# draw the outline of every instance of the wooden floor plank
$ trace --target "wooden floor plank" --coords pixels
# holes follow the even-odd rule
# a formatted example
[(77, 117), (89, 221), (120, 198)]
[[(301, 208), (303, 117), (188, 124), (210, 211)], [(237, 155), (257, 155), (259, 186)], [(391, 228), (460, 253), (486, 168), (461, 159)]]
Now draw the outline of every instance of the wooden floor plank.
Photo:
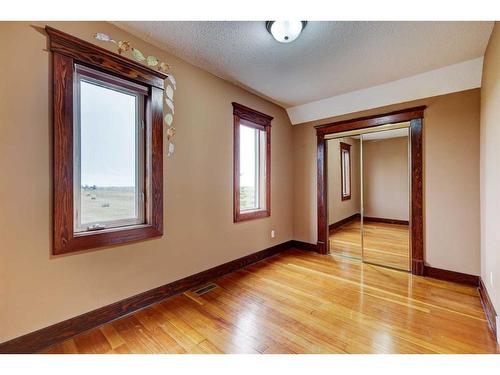
[(179, 295), (46, 349), (43, 353), (189, 353), (196, 354), (223, 353), (498, 353), (499, 349), (489, 329), (476, 288), (412, 275), (406, 272), (379, 267), (340, 257), (325, 256), (293, 249), (215, 280), (219, 287), (201, 296), (190, 293)]

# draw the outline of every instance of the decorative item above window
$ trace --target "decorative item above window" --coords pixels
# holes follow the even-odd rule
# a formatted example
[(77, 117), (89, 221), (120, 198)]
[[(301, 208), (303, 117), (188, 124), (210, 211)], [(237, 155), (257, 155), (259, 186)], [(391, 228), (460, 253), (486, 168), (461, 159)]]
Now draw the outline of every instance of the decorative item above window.
[(173, 125), (173, 116), (175, 111), (173, 99), (174, 91), (176, 88), (176, 81), (173, 75), (167, 72), (172, 68), (169, 64), (161, 61), (156, 57), (150, 55), (146, 56), (138, 49), (132, 46), (129, 41), (116, 41), (106, 34), (101, 32), (98, 32), (93, 35), (96, 40), (112, 43), (117, 46), (117, 53), (121, 55), (125, 53), (129, 53), (133, 59), (159, 71), (167, 75), (168, 84), (164, 92), (164, 100), (171, 113), (167, 113), (164, 118), (164, 122), (166, 125), (166, 130), (168, 145), (168, 156), (172, 155), (175, 149), (175, 146), (173, 140), (175, 133), (175, 128)]

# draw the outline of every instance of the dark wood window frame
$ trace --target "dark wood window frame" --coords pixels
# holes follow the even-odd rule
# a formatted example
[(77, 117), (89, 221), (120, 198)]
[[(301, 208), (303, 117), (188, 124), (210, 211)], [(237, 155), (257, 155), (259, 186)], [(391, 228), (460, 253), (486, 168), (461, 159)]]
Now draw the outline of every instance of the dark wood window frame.
[(411, 208), (410, 219), (411, 247), (411, 273), (417, 275), (424, 275), (424, 242), (423, 219), (423, 172), (422, 139), (423, 122), (425, 106), (421, 106), (398, 111), (341, 121), (315, 127), (317, 138), (317, 231), (318, 237), (316, 249), (319, 254), (329, 254), (328, 243), (327, 190), (327, 169), (326, 162), (327, 158), (326, 135), (355, 130), (364, 129), (389, 124), (410, 121), (411, 172), (410, 203)]
[[(237, 103), (233, 102), (233, 154), (233, 220), (235, 223), (259, 218), (268, 217), (271, 215), (271, 126), (272, 117), (242, 105)], [(265, 203), (266, 207), (260, 209), (244, 212), (240, 211), (240, 128), (242, 120), (244, 120), (244, 125), (266, 132), (266, 148), (265, 152), (266, 156), (265, 165)]]
[[(350, 200), (351, 198), (351, 164), (352, 166), (351, 159), (351, 152), (350, 154), (351, 145), (343, 142), (340, 142), (340, 156), (341, 178), (341, 200), (343, 201)], [(344, 154), (343, 156), (343, 151), (347, 151), (349, 160), (349, 165), (348, 174), (349, 174), (346, 178), (345, 174), (343, 160)], [(349, 179), (349, 192), (348, 194), (344, 194), (344, 190), (343, 188), (344, 184), (344, 180), (347, 178)]]
[[(47, 26), (45, 29), (49, 37), (49, 49), (52, 55), (53, 105), (53, 254), (58, 255), (78, 251), (114, 245), (161, 236), (163, 235), (163, 96), (165, 75), (124, 57)], [(145, 171), (144, 175), (145, 191), (145, 224), (74, 234), (73, 140), (73, 123), (74, 77), (77, 64), (146, 87), (148, 92), (144, 94), (145, 110)]]

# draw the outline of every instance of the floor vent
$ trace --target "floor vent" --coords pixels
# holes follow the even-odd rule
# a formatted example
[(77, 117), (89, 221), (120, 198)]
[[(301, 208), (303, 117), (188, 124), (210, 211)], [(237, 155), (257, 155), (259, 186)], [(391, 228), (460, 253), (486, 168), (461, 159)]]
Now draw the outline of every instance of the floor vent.
[(198, 295), (202, 295), (205, 294), (218, 287), (217, 285), (213, 283), (210, 283), (198, 289), (194, 290), (194, 293)]

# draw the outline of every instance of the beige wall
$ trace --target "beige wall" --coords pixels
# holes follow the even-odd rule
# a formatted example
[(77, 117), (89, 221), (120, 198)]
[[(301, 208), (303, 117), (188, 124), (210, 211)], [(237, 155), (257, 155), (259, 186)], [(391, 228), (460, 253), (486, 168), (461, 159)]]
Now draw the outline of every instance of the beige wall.
[(404, 220), (409, 221), (409, 187), (408, 164), (408, 137), (392, 138), (363, 141), (363, 212), (365, 217), (371, 217)]
[[(107, 23), (99, 22), (49, 23), (55, 27), (92, 42), (92, 32), (105, 31), (118, 39), (127, 39), (146, 53), (154, 54), (171, 63), (177, 80), (175, 124), (177, 128), (176, 153), (164, 162), (165, 234), (162, 238), (67, 256), (52, 257), (50, 253), (51, 231), (51, 103), (50, 59), (46, 47), (46, 38), (28, 23), (2, 23), (0, 28), (0, 168), (2, 172), (0, 191), (0, 342), (4, 341), (267, 247), (292, 239), (316, 243), (316, 137), (312, 123), (291, 127), (284, 110), (264, 100), (160, 50)], [(426, 262), (432, 266), (474, 274), (479, 274), (479, 89), (339, 117), (335, 120), (424, 104), (428, 105), (424, 126), (425, 200), (425, 234)], [(272, 217), (236, 224), (232, 224), (232, 101), (236, 101), (273, 116), (272, 141)], [(492, 188), (483, 188), (483, 278), (494, 269), (498, 285), (498, 214), (491, 210), (498, 205), (499, 172), (495, 168), (499, 157), (494, 142), (500, 138), (498, 127), (498, 88), (494, 85), (498, 80), (498, 31), (495, 27), (494, 39), (489, 46), (485, 66), (485, 99), (483, 105), (483, 150), (482, 177)], [(498, 310), (500, 292), (491, 291)], [(270, 239), (270, 229), (276, 230), (276, 239)], [(487, 153), (490, 163), (483, 160)]]
[[(327, 141), (327, 166), (328, 170), (327, 174), (328, 180), (327, 184), (328, 192), (328, 223), (332, 224), (360, 212), (360, 148), (358, 139), (350, 138), (342, 138), (340, 139), (334, 139)], [(342, 201), (341, 196), (341, 173), (340, 150), (340, 142), (346, 143), (351, 145), (350, 153), (351, 157), (351, 199)]]
[[(500, 186), (500, 24), (496, 21), (495, 26), (486, 51), (483, 68), (481, 100), (481, 134), (480, 138), (481, 150), (480, 155), (481, 175), (480, 179), (481, 183), (481, 275), (497, 313), (500, 313)], [(494, 280), (491, 284), (491, 275)]]
[[(291, 239), (293, 231), (292, 171), (292, 127), (283, 109), (141, 41), (110, 24), (101, 22), (67, 23), (49, 23), (55, 27), (91, 42), (92, 33), (99, 31), (108, 33), (117, 39), (128, 39), (145, 53), (154, 54), (172, 64), (178, 84), (175, 96), (176, 153), (164, 162), (164, 204), (165, 233), (162, 238), (107, 249), (60, 257), (51, 257), (50, 247), (51, 239), (51, 93), (49, 54), (46, 50), (47, 38), (28, 24), (0, 22), (0, 144), (0, 342), (7, 340), (214, 266)], [(272, 217), (232, 224), (232, 100), (272, 115)], [(276, 230), (276, 238), (270, 239), (271, 229)]]
[(391, 111), (424, 104), (428, 106), (425, 112), (424, 127), (424, 197), (425, 259), (428, 265), (440, 268), (478, 275), (480, 271), (479, 230), (479, 121), (480, 89), (475, 89), (386, 107), (293, 126), (294, 194), (294, 236), (296, 240), (317, 243), (316, 158), (316, 138), (314, 126), (338, 120)]

